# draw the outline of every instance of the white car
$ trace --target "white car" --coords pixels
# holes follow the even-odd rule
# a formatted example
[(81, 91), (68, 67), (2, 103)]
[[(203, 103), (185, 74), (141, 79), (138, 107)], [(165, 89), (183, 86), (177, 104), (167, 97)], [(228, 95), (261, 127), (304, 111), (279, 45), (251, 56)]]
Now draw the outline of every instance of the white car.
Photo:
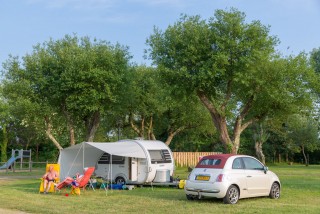
[(204, 197), (223, 198), (224, 203), (231, 204), (236, 204), (239, 199), (252, 197), (269, 196), (273, 199), (278, 199), (280, 196), (280, 188), (281, 186), (280, 181), (276, 174), (268, 170), (268, 168), (255, 158), (250, 156), (243, 155), (221, 154), (216, 155), (203, 156), (202, 158), (190, 174), (184, 188), (188, 200), (199, 199)]

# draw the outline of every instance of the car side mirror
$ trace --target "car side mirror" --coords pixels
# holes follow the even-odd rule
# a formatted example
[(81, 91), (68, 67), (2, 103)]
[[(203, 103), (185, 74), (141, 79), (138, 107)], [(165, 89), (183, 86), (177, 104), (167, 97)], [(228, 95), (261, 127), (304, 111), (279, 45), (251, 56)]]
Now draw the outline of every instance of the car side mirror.
[(268, 167), (264, 166), (263, 168), (265, 175), (267, 173), (268, 169)]

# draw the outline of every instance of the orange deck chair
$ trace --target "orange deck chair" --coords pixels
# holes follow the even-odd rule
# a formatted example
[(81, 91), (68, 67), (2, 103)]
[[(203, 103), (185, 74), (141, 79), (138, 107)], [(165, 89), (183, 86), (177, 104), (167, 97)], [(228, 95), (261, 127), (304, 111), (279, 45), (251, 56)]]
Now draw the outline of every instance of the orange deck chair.
[(78, 186), (79, 188), (83, 188), (84, 189), (87, 185), (92, 175), (95, 170), (95, 167), (88, 167), (88, 169), (86, 171), (84, 175), (79, 182)]
[(55, 188), (60, 191), (61, 189), (70, 185), (74, 180), (74, 179), (69, 177), (67, 178), (63, 181), (57, 184)]
[(72, 191), (70, 192), (76, 192), (80, 194), (80, 188), (85, 188), (90, 180), (91, 177), (95, 169), (95, 167), (88, 167), (83, 176), (83, 177), (80, 178), (80, 180), (78, 180), (77, 185), (74, 185), (75, 181), (74, 179), (68, 178), (66, 179), (62, 182), (56, 186), (56, 189), (60, 190), (65, 187), (71, 185), (72, 185)]

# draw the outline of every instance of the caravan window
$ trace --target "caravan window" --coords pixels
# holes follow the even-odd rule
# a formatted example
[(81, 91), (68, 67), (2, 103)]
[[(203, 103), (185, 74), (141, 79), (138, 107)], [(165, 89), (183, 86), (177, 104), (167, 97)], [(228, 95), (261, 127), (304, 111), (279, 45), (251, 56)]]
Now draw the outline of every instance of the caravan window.
[(170, 154), (168, 150), (148, 150), (151, 158), (151, 162), (152, 164), (159, 163), (170, 163), (172, 162)]
[[(104, 153), (100, 158), (98, 162), (98, 164), (109, 164), (111, 159), (111, 157), (109, 153)], [(112, 155), (112, 164), (124, 164), (125, 162), (125, 160), (123, 156), (120, 156)]]

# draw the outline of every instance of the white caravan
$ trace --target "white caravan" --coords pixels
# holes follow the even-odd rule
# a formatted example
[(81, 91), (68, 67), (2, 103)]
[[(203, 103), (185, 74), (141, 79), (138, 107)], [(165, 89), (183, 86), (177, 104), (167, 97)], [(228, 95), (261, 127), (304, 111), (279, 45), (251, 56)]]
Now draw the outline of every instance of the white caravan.
[(83, 168), (95, 166), (95, 175), (117, 183), (135, 184), (156, 183), (161, 183), (170, 182), (173, 175), (174, 167), (174, 161), (172, 153), (169, 147), (164, 143), (160, 141), (148, 140), (122, 140), (115, 143), (102, 143), (86, 142), (61, 150), (59, 158), (60, 168), (60, 178), (63, 179), (67, 176), (72, 176), (77, 172), (81, 172)]

